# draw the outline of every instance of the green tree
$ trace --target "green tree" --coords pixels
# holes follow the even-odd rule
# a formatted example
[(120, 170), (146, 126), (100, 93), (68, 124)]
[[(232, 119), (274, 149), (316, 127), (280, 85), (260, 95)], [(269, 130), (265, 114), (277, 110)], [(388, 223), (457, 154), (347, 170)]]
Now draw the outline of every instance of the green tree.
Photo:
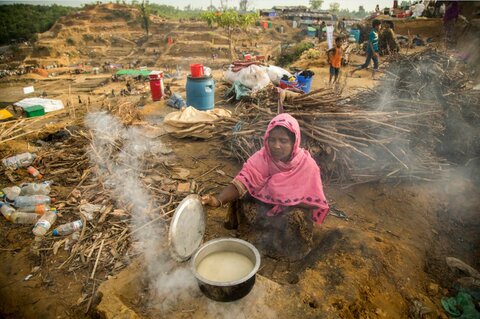
[(239, 5), (240, 12), (241, 11), (246, 12), (248, 7), (249, 1), (247, 0), (240, 0)]
[(310, 3), (310, 7), (313, 9), (320, 9), (324, 1), (325, 0), (310, 0), (309, 3)]
[(228, 9), (228, 0), (220, 0), (221, 5), (220, 6), (222, 11), (227, 11)]
[(361, 15), (365, 15), (366, 13), (364, 8), (361, 4), (359, 7), (358, 14)]
[(334, 2), (332, 3), (331, 3), (329, 7), (330, 7), (329, 11), (333, 13), (337, 13), (336, 14), (340, 12), (340, 4), (338, 2)]
[(17, 42), (31, 40), (35, 40), (36, 33), (42, 33), (50, 29), (53, 25), (61, 16), (65, 16), (75, 10), (75, 8), (56, 5), (47, 6), (20, 4), (15, 4), (11, 5), (0, 5), (0, 44), (9, 44), (13, 42)]
[(147, 38), (148, 38), (149, 34), (150, 18), (150, 9), (148, 0), (143, 0), (141, 4), (140, 4), (141, 20), (141, 24), (143, 29), (145, 29)]
[(222, 28), (227, 31), (229, 42), (229, 48), (230, 54), (232, 59), (234, 59), (233, 44), (233, 33), (235, 29), (240, 28), (245, 29), (255, 23), (259, 16), (255, 13), (243, 14), (238, 14), (238, 12), (231, 10), (220, 12), (206, 12), (201, 15), (201, 19), (207, 22), (210, 27), (215, 25)]

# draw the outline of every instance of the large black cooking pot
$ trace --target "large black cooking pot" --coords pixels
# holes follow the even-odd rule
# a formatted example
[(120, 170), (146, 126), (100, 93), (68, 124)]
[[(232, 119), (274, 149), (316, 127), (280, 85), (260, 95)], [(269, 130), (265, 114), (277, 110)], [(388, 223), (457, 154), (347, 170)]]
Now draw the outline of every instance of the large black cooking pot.
[[(192, 259), (191, 267), (193, 273), (197, 279), (201, 291), (209, 298), (218, 301), (225, 302), (237, 300), (245, 296), (250, 292), (254, 285), (257, 272), (260, 266), (260, 255), (258, 251), (254, 246), (247, 242), (236, 238), (220, 238), (208, 242), (199, 248)], [(209, 280), (201, 276), (197, 271), (197, 267), (204, 258), (215, 252), (232, 252), (239, 253), (249, 258), (254, 266), (251, 272), (244, 277), (236, 281), (218, 282)]]

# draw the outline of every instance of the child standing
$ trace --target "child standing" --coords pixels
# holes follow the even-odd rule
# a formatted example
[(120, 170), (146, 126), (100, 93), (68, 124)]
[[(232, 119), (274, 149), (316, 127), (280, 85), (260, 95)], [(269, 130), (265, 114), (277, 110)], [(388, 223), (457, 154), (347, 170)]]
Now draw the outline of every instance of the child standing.
[(335, 39), (335, 47), (329, 50), (328, 53), (328, 60), (330, 67), (330, 73), (329, 84), (331, 84), (333, 78), (333, 83), (337, 82), (340, 71), (341, 64), (343, 56), (343, 51), (342, 46), (343, 40), (340, 36)]

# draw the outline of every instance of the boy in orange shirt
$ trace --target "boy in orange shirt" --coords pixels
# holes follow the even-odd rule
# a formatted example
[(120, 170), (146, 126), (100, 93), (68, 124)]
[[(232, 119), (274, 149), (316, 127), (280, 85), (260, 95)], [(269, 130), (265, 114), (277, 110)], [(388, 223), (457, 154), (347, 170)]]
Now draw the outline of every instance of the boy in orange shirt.
[(333, 83), (337, 82), (340, 71), (340, 70), (343, 54), (342, 44), (343, 40), (340, 36), (335, 39), (335, 47), (329, 50), (328, 53), (328, 60), (330, 67), (330, 73), (329, 84), (331, 84), (333, 78)]

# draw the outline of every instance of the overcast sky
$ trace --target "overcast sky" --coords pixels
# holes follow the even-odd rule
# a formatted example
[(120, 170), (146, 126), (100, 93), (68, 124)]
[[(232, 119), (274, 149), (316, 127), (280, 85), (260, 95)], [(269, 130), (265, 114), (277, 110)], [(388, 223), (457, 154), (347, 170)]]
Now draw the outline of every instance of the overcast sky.
[[(393, 0), (325, 0), (322, 9), (328, 9), (330, 3), (335, 2), (340, 3), (340, 7), (352, 10), (358, 10), (359, 5), (363, 5), (367, 11), (373, 11), (376, 5), (379, 4), (381, 8), (393, 6)], [(158, 3), (175, 6), (183, 9), (184, 6), (190, 5), (195, 8), (207, 8), (211, 3), (215, 6), (220, 6), (220, 0), (150, 0), (150, 3)], [(309, 0), (250, 0), (253, 7), (258, 9), (265, 8), (270, 8), (273, 6), (309, 5)], [(0, 0), (0, 4), (20, 3), (41, 4), (49, 4), (56, 3), (62, 5), (80, 6), (83, 3), (93, 3), (96, 1), (90, 0), (68, 0), (54, 1), (34, 0), (24, 1)], [(239, 0), (228, 0), (229, 6), (238, 6)], [(132, 0), (126, 0), (127, 4)], [(101, 1), (105, 3), (110, 1)], [(110, 2), (116, 2), (114, 0)]]

